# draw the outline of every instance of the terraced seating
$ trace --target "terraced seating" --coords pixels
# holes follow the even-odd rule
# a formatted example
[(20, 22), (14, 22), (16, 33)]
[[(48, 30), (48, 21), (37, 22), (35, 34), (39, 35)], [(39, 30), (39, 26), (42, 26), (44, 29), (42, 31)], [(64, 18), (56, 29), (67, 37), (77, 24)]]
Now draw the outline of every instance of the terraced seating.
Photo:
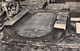
[(47, 4), (49, 5), (45, 8), (48, 10), (60, 11), (63, 9), (64, 5), (65, 4)]
[(54, 25), (54, 28), (64, 29), (65, 31), (66, 27), (67, 20), (69, 13), (70, 12), (59, 12), (57, 18), (57, 19)]
[(4, 24), (5, 26), (8, 25), (12, 25), (22, 17), (26, 14), (29, 10), (26, 9), (22, 11), (15, 16), (10, 20), (5, 22)]

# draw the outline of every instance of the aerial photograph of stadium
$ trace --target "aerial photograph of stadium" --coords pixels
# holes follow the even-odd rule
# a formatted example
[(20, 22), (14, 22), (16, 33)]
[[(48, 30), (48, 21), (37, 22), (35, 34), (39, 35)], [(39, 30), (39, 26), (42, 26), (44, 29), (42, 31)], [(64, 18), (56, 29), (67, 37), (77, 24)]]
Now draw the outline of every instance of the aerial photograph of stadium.
[(80, 51), (80, 0), (0, 0), (0, 51)]

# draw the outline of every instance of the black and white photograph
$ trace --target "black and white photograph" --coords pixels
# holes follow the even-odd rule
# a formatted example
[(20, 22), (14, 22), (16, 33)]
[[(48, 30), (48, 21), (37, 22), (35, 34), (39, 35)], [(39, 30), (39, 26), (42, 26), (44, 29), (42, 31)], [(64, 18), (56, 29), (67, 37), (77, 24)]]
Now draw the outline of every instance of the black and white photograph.
[(0, 0), (0, 51), (80, 51), (80, 0)]

